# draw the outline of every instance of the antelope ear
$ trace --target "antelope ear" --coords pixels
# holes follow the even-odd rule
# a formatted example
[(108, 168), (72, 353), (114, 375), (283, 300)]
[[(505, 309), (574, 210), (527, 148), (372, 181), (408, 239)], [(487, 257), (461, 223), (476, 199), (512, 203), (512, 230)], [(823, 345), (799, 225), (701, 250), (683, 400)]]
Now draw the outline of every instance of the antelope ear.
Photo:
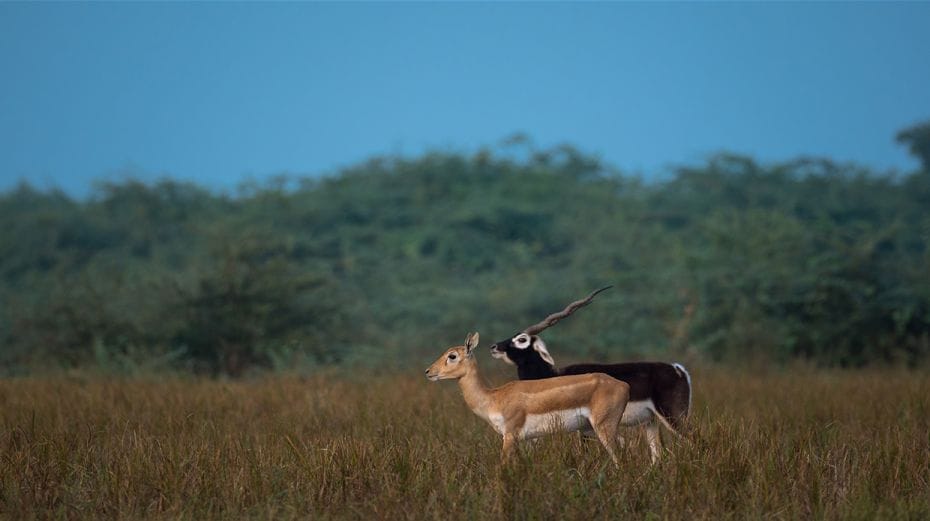
[(473, 333), (469, 333), (466, 337), (465, 342), (466, 353), (471, 355), (473, 350), (478, 346), (479, 342), (479, 335), (478, 331)]
[(554, 367), (555, 365), (554, 360), (548, 351), (544, 342), (541, 338), (535, 336), (533, 343), (533, 349), (540, 354), (543, 360), (549, 364)]

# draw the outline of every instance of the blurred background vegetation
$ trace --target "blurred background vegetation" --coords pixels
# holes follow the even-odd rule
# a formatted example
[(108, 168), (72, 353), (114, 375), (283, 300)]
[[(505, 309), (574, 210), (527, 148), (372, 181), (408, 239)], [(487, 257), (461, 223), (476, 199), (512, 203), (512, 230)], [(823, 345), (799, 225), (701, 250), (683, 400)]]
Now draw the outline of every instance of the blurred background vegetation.
[(132, 180), (102, 183), (88, 201), (23, 185), (0, 196), (0, 362), (6, 374), (70, 367), (103, 367), (126, 373), (171, 370), (238, 376), (250, 371), (341, 364), (398, 367), (424, 361), (471, 330), (480, 330), (485, 344), (508, 336), (599, 286), (613, 284), (593, 305), (545, 333), (555, 357), (614, 361), (646, 358), (729, 363), (782, 364), (799, 359), (821, 366), (926, 365), (930, 344), (930, 122), (900, 131), (897, 140), (922, 162), (919, 171), (888, 174), (823, 159), (806, 158), (766, 165), (747, 157), (723, 154), (676, 170), (663, 182), (647, 182), (620, 172), (570, 145), (538, 150), (525, 136), (474, 153), (436, 152), (413, 158), (381, 157), (324, 178), (279, 178), (269, 183), (244, 185), (236, 195), (220, 195), (192, 184), (167, 180), (151, 185)]

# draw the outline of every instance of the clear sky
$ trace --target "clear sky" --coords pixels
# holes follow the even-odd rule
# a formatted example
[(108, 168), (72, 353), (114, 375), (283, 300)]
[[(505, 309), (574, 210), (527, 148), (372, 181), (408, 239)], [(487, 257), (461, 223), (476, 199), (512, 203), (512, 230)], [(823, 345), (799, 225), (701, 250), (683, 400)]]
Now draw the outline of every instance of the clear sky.
[(630, 173), (661, 176), (672, 165), (697, 162), (716, 151), (729, 150), (776, 162), (804, 154), (856, 162), (881, 170), (910, 170), (917, 165), (892, 138), (899, 129), (930, 118), (930, 2), (892, 3), (439, 3), (1, 3), (0, 13), (0, 191), (26, 179), (41, 188), (56, 186), (78, 195), (87, 194), (93, 180), (118, 178), (128, 172), (148, 180), (165, 175), (228, 190), (244, 179), (286, 173), (302, 175), (328, 173), (378, 154), (416, 154), (427, 149), (471, 150), (521, 131), (543, 146), (567, 141)]

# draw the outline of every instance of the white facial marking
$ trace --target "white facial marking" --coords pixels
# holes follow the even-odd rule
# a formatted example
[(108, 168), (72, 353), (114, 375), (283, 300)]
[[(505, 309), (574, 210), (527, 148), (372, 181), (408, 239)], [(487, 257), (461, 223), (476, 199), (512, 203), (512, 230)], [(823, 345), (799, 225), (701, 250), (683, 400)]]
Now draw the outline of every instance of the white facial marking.
[(494, 350), (490, 352), (493, 358), (501, 359), (508, 364), (515, 365), (513, 361), (507, 356), (506, 352)]
[(525, 349), (529, 347), (530, 343), (530, 336), (524, 333), (522, 333), (513, 338), (512, 342), (515, 347), (519, 349)]

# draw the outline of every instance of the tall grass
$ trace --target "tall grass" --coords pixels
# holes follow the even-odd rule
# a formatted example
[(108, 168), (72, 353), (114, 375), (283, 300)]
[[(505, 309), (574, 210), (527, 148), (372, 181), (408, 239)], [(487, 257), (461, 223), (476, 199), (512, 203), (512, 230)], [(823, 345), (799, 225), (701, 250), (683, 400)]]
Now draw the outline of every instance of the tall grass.
[(761, 518), (930, 519), (930, 381), (922, 374), (903, 372), (810, 372), (735, 377), (718, 370), (693, 371), (696, 390), (693, 415), (686, 443), (666, 438), (668, 453), (653, 467), (637, 430), (624, 430), (631, 440), (615, 469), (598, 443), (572, 435), (557, 435), (524, 447), (510, 466), (499, 465), (500, 441), (490, 427), (471, 414), (453, 383), (428, 383), (420, 374), (281, 377), (232, 382), (190, 379), (31, 378), (0, 380), (0, 515), (9, 519), (52, 518), (379, 518), (383, 519), (566, 518)]

